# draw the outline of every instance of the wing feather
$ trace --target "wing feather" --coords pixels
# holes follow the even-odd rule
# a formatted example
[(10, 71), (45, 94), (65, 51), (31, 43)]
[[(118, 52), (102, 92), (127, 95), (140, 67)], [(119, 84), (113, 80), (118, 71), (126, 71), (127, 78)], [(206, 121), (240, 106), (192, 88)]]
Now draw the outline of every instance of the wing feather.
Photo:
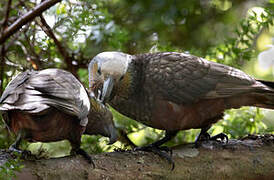
[[(50, 107), (51, 106), (61, 110), (69, 114), (76, 116), (81, 120), (80, 125), (87, 125), (87, 117), (90, 107), (88, 95), (81, 83), (70, 73), (66, 71), (58, 69), (47, 69), (40, 71), (28, 71), (28, 73), (24, 72), (19, 75), (11, 82), (12, 86), (8, 86), (5, 91), (1, 99), (1, 103), (0, 110), (5, 110), (18, 109), (30, 112), (31, 113), (38, 113)], [(23, 74), (28, 74), (26, 78)]]
[[(147, 60), (149, 59), (147, 67), (147, 81), (149, 87), (155, 87), (155, 91), (161, 94), (165, 99), (180, 103), (192, 103), (201, 99), (206, 99), (228, 97), (247, 92), (254, 91), (255, 89), (256, 80), (239, 70), (231, 67), (206, 60), (192, 55), (181, 53), (169, 52), (171, 53), (160, 53), (156, 56), (151, 57), (148, 55), (145, 56)], [(258, 87), (259, 90), (262, 87)]]

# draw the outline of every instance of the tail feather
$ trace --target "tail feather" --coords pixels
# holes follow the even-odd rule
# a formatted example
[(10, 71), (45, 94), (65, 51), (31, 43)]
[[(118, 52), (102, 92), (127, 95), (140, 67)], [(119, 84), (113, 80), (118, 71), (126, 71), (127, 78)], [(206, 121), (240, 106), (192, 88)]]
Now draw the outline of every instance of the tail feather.
[(270, 81), (262, 80), (256, 80), (271, 88), (274, 89), (274, 82)]
[(256, 93), (258, 96), (259, 97), (257, 101), (256, 106), (259, 107), (270, 109), (274, 109), (274, 82), (270, 81), (262, 80), (257, 80), (258, 88), (259, 86), (257, 93)]

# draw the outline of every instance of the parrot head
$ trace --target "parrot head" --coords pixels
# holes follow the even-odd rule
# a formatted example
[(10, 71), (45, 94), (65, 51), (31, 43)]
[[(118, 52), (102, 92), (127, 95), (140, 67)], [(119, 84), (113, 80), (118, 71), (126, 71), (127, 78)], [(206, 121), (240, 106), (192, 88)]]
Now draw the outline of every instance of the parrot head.
[(94, 98), (90, 98), (91, 108), (88, 115), (88, 123), (86, 127), (85, 134), (92, 135), (101, 135), (109, 138), (109, 143), (107, 144), (112, 144), (116, 142), (118, 137), (118, 133), (115, 127), (113, 119), (113, 116), (110, 110), (104, 105), (99, 102)]
[(91, 96), (95, 96), (100, 102), (104, 103), (110, 100), (112, 90), (116, 83), (120, 81), (124, 76), (128, 70), (128, 66), (132, 59), (131, 55), (120, 52), (102, 52), (94, 57), (89, 64), (88, 68), (89, 74), (89, 89), (91, 93)]

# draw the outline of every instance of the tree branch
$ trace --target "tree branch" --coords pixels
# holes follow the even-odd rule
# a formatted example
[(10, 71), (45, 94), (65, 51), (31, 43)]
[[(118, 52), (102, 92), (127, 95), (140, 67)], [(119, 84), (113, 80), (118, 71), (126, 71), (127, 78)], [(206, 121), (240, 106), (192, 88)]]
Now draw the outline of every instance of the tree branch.
[(12, 0), (8, 0), (7, 6), (5, 14), (5, 18), (2, 27), (3, 25), (3, 32), (6, 27), (7, 27), (8, 23), (10, 9)]
[[(224, 179), (228, 180), (241, 179), (250, 179), (254, 180), (265, 179), (273, 179), (274, 171), (273, 167), (274, 161), (274, 135), (266, 135), (262, 136), (250, 136), (241, 140), (230, 140), (227, 144), (208, 142), (203, 142), (201, 148), (194, 148), (194, 144), (181, 145), (177, 147), (173, 148), (173, 159), (175, 163), (175, 169), (171, 172), (171, 165), (164, 159), (152, 153), (136, 151), (123, 151), (108, 153), (104, 153), (97, 155), (91, 155), (96, 166), (95, 169), (81, 156), (68, 157), (35, 161), (23, 161), (24, 167), (17, 175), (17, 179), (65, 179), (69, 180), (80, 179), (135, 179), (217, 179)], [(4, 153), (0, 153), (0, 164), (8, 156)]]
[(63, 46), (61, 42), (57, 39), (51, 28), (47, 23), (43, 16), (41, 14), (40, 17), (41, 23), (38, 23), (44, 32), (51, 38), (52, 38), (58, 49), (60, 53), (63, 57), (67, 63), (71, 63), (71, 59), (69, 54)]
[[(3, 86), (4, 75), (5, 61), (5, 54), (6, 56), (5, 46), (6, 45), (2, 44), (1, 51), (1, 58), (0, 69), (1, 67), (0, 72), (0, 93), (2, 96)], [(12, 0), (8, 0), (5, 16), (2, 26), (1, 33), (1, 35), (3, 35), (8, 24), (9, 14)]]
[(41, 15), (44, 11), (48, 9), (57, 3), (61, 1), (62, 0), (47, 0), (38, 5), (30, 11), (24, 15), (20, 18), (18, 19), (11, 25), (6, 29), (4, 31), (0, 38), (0, 44), (3, 44), (6, 40), (8, 38), (21, 28), (22, 26), (31, 21), (37, 16)]
[(26, 33), (24, 31), (24, 36), (27, 44), (29, 47), (30, 48), (26, 48), (26, 50), (25, 55), (27, 56), (27, 60), (29, 60), (31, 62), (32, 66), (33, 69), (37, 70), (41, 69), (41, 60), (40, 62), (41, 57), (35, 52), (34, 44), (30, 42), (30, 40)]
[(24, 27), (21, 32), (19, 32), (15, 33), (15, 34), (8, 43), (5, 44), (5, 50), (8, 51), (10, 47), (16, 43), (16, 41), (18, 41), (20, 34), (23, 33), (23, 34), (27, 32), (26, 31), (29, 29), (29, 25), (28, 25)]
[(5, 51), (6, 53), (5, 49), (5, 45), (3, 44), (1, 48), (1, 58), (0, 69), (1, 67), (0, 72), (0, 93), (2, 96), (3, 88), (4, 73), (5, 63)]

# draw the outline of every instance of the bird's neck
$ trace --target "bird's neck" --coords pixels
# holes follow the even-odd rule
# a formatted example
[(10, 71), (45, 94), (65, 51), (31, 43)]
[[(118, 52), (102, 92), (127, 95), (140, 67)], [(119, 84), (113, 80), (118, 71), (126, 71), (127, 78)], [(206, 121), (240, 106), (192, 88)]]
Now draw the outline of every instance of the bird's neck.
[(123, 78), (118, 84), (115, 91), (116, 91), (116, 95), (121, 96), (125, 96), (123, 97), (128, 98), (131, 96), (137, 96), (141, 91), (141, 85), (144, 79), (142, 78), (145, 78), (141, 75), (143, 74), (142, 68), (143, 68), (141, 63), (133, 60), (129, 65), (127, 71), (124, 76)]

